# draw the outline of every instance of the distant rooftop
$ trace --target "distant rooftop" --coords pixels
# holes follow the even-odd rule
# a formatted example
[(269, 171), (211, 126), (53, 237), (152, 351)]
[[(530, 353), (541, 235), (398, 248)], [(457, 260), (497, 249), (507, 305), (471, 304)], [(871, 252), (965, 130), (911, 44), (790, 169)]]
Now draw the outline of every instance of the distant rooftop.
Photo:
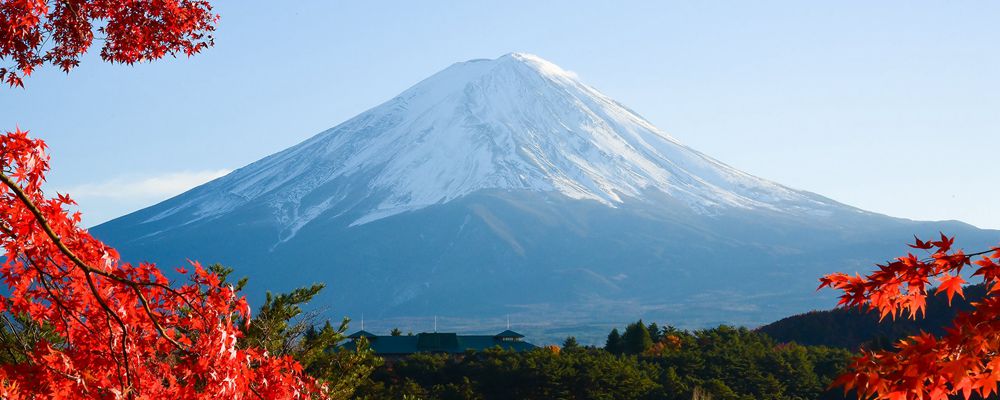
[(470, 350), (475, 351), (481, 351), (495, 347), (520, 352), (534, 349), (538, 347), (521, 340), (524, 336), (509, 329), (496, 335), (459, 335), (455, 333), (420, 333), (415, 335), (397, 336), (387, 336), (375, 335), (363, 330), (347, 336), (352, 340), (341, 347), (353, 351), (357, 339), (363, 337), (368, 341), (369, 346), (377, 355), (388, 356), (397, 356), (418, 353), (437, 353), (460, 354)]
[(524, 337), (525, 336), (518, 333), (508, 329), (504, 331), (497, 335), (496, 336), (496, 337), (501, 338), (510, 338), (519, 339)]
[(373, 338), (378, 336), (364, 330), (360, 330), (348, 336), (348, 338), (352, 339), (356, 339), (360, 337)]

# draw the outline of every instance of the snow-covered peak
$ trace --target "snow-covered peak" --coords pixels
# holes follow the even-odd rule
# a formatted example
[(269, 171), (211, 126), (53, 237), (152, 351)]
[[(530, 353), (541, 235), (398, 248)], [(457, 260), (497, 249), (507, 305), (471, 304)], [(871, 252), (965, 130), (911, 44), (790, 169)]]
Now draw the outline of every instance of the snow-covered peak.
[(500, 60), (508, 60), (521, 63), (533, 69), (544, 76), (554, 79), (559, 79), (574, 80), (577, 78), (575, 73), (570, 72), (563, 69), (557, 65), (535, 55), (526, 53), (510, 53), (501, 57)]
[(361, 224), (440, 203), (444, 203), (481, 190), (518, 190), (552, 192), (615, 207), (629, 200), (644, 201), (650, 192), (662, 192), (699, 212), (710, 214), (725, 207), (762, 208), (780, 211), (822, 206), (806, 194), (743, 173), (686, 147), (632, 111), (578, 80), (575, 74), (537, 56), (515, 52), (490, 60), (474, 60), (455, 64), (422, 81), (392, 99), (302, 143), (247, 166), (192, 192), (177, 206), (153, 218), (161, 218), (185, 209), (203, 219), (251, 204), (267, 204), (288, 237), (319, 216), (360, 215), (352, 224)]

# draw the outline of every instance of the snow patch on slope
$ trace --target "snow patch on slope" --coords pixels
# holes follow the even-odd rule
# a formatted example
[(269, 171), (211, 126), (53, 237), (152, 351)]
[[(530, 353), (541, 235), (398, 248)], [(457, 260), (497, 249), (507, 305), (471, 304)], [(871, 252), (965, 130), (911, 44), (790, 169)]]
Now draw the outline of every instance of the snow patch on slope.
[(577, 79), (576, 75), (534, 55), (514, 53), (491, 60), (475, 60), (456, 64), (428, 78), (394, 98), (300, 144), (249, 165), (211, 183), (176, 206), (150, 219), (157, 220), (185, 210), (199, 220), (223, 214), (249, 204), (264, 204), (271, 209), (285, 241), (314, 219), (351, 212), (357, 216), (351, 225), (364, 224), (394, 215), (450, 201), (477, 191), (489, 189), (558, 192), (571, 198), (594, 201), (614, 208), (627, 199), (640, 199), (651, 190), (661, 191), (701, 213), (710, 214), (727, 207), (772, 210), (782, 212), (822, 212), (828, 206), (805, 194), (739, 171), (683, 145), (635, 113)]

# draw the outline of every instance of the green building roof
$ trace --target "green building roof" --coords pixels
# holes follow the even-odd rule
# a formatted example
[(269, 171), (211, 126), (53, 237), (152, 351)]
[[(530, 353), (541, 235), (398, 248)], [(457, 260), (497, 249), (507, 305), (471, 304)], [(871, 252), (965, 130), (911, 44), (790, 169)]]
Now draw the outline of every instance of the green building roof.
[[(455, 333), (422, 333), (410, 336), (376, 336), (364, 331), (360, 331), (347, 337), (355, 339), (364, 336), (370, 348), (378, 355), (404, 355), (423, 352), (436, 353), (460, 354), (469, 350), (480, 351), (496, 347), (514, 351), (526, 351), (537, 348), (537, 346), (520, 340), (524, 336), (512, 331), (508, 330), (498, 335), (459, 335)], [(352, 350), (356, 347), (353, 340), (341, 346), (345, 349)]]
[(359, 331), (354, 333), (348, 336), (348, 338), (352, 339), (356, 339), (360, 337), (373, 338), (378, 336), (369, 332), (362, 330)]
[(496, 337), (501, 338), (510, 338), (519, 339), (524, 337), (525, 336), (518, 333), (508, 329), (504, 331), (497, 335), (496, 336)]

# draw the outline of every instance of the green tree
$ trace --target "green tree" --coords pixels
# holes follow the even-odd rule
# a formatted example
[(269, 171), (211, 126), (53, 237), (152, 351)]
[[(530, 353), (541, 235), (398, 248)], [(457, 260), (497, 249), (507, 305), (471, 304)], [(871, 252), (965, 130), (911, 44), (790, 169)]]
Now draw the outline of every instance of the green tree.
[(0, 316), (0, 365), (10, 365), (28, 362), (31, 353), (39, 343), (43, 342), (58, 348), (63, 346), (59, 335), (55, 333), (51, 327), (39, 324), (26, 315), (14, 315), (4, 311)]
[(660, 386), (657, 382), (660, 372), (657, 366), (640, 361), (635, 357), (618, 357), (599, 349), (581, 347), (577, 351), (556, 353), (546, 349), (538, 349), (521, 353), (498, 349), (465, 353), (462, 357), (434, 354), (416, 354), (393, 364), (391, 368), (381, 368), (372, 375), (372, 381), (359, 388), (357, 399), (399, 399), (406, 393), (425, 399), (471, 399), (494, 400), (521, 399), (659, 399), (665, 397), (657, 396)]
[(347, 399), (352, 398), (357, 387), (364, 383), (375, 369), (382, 364), (382, 360), (374, 356), (362, 339), (355, 351), (340, 348), (339, 344), (343, 339), (343, 333), (347, 330), (347, 319), (335, 330), (328, 320), (320, 330), (310, 326), (305, 335), (298, 349), (293, 355), (304, 367), (305, 372), (327, 384), (331, 399)]
[(655, 343), (659, 342), (662, 336), (661, 331), (658, 325), (654, 321), (647, 326), (652, 341)]
[[(218, 263), (208, 266), (208, 271), (217, 275), (221, 283), (227, 283), (230, 275), (234, 272), (233, 268)], [(245, 287), (248, 281), (248, 277), (242, 277), (236, 283), (231, 283), (236, 291), (239, 292)]]
[(578, 348), (579, 346), (577, 339), (573, 336), (568, 336), (564, 341), (562, 345), (563, 350), (564, 349), (571, 349)]
[[(313, 323), (311, 316), (304, 318), (299, 318), (303, 312), (301, 306), (309, 301), (324, 288), (325, 284), (314, 284), (309, 287), (298, 288), (289, 293), (273, 295), (270, 291), (266, 292), (265, 301), (246, 330), (243, 340), (243, 345), (265, 349), (270, 353), (276, 355), (291, 355), (299, 350), (300, 339)], [(345, 318), (343, 325), (347, 323)]]
[(648, 328), (644, 325), (642, 319), (627, 326), (625, 332), (622, 336), (622, 351), (626, 354), (642, 354), (652, 347), (653, 343)]
[(604, 349), (610, 353), (617, 355), (622, 354), (623, 348), (622, 338), (617, 328), (613, 328), (607, 337), (606, 342)]
[(393, 328), (390, 333), (391, 336), (400, 336), (402, 335), (402, 331), (398, 328)]
[(352, 397), (357, 387), (367, 380), (372, 371), (383, 362), (373, 354), (364, 343), (353, 351), (340, 349), (339, 344), (344, 340), (350, 319), (344, 318), (336, 329), (329, 321), (325, 321), (322, 328), (316, 329), (316, 313), (303, 313), (302, 306), (310, 301), (324, 288), (324, 284), (315, 284), (309, 287), (299, 288), (288, 293), (273, 295), (267, 291), (265, 301), (254, 317), (240, 342), (240, 346), (253, 346), (265, 349), (275, 356), (291, 356), (303, 366), (304, 371), (327, 385), (330, 397), (334, 399), (348, 399)]
[(459, 357), (441, 354), (415, 354), (388, 367), (378, 368), (370, 380), (358, 390), (356, 398), (376, 400), (411, 397), (430, 400), (471, 399), (493, 400), (520, 399), (726, 400), (843, 400), (840, 391), (828, 392), (824, 390), (850, 360), (850, 352), (830, 348), (777, 343), (764, 335), (747, 329), (723, 326), (691, 332), (667, 326), (662, 328), (664, 351), (624, 357), (602, 349), (582, 347), (570, 351), (554, 352), (544, 349), (518, 353), (499, 349), (466, 353)]

